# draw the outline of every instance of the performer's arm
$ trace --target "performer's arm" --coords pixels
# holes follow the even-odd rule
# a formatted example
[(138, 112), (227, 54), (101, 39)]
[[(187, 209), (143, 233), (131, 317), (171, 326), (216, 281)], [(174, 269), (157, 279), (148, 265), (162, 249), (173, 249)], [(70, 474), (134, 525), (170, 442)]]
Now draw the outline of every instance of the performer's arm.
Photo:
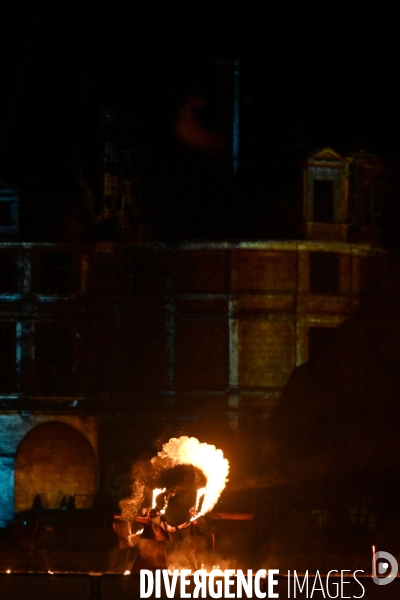
[(150, 510), (149, 508), (142, 508), (141, 510), (142, 516), (136, 516), (135, 520), (142, 523), (147, 523), (148, 521), (149, 514)]
[(191, 524), (191, 522), (189, 521), (184, 523), (183, 523), (179, 525), (176, 527), (176, 531), (179, 530), (189, 527)]
[(179, 525), (175, 527), (173, 527), (167, 524), (167, 523), (165, 524), (166, 526), (167, 531), (171, 533), (187, 527), (191, 524), (190, 522), (186, 522), (184, 523)]

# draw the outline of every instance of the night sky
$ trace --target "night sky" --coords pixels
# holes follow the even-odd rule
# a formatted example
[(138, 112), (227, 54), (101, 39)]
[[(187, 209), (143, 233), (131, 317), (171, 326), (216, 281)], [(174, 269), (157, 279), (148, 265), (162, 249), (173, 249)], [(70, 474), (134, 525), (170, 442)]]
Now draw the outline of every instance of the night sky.
[[(302, 159), (313, 150), (330, 145), (343, 154), (363, 148), (378, 155), (386, 162), (396, 195), (400, 149), (398, 47), (394, 16), (382, 9), (339, 8), (319, 3), (310, 6), (258, 1), (155, 3), (140, 1), (129, 3), (105, 1), (74, 3), (35, 1), (28, 6), (9, 5), (3, 21), (1, 119), (1, 171), (3, 181), (20, 185), (22, 202), (22, 223), (28, 236), (85, 239), (94, 234), (90, 224), (101, 199), (102, 180), (101, 109), (108, 106), (130, 115), (134, 122), (132, 144), (139, 156), (138, 168), (155, 237), (273, 238), (299, 236)], [(222, 58), (240, 59), (241, 162), (238, 175), (233, 179), (228, 158), (213, 138), (215, 95), (215, 61)], [(209, 135), (210, 144), (178, 137), (175, 127), (181, 111), (190, 98), (201, 99), (194, 112), (199, 130)], [(82, 176), (94, 200), (90, 207), (83, 197)], [(76, 220), (67, 233), (59, 224)], [(177, 226), (162, 226), (170, 220)]]

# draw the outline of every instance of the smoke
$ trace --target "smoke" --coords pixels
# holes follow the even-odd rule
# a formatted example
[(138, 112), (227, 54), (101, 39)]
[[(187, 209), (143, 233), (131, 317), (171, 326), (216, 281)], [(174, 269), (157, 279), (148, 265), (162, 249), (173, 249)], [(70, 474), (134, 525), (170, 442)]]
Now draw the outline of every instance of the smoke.
[(124, 499), (119, 502), (119, 506), (121, 511), (121, 515), (124, 519), (129, 520), (134, 520), (143, 502), (145, 485), (140, 479), (136, 479), (131, 487), (132, 493), (130, 497)]
[[(243, 564), (234, 557), (229, 557), (223, 556), (218, 552), (210, 550), (202, 552), (202, 567), (209, 573), (214, 569), (218, 568), (222, 570), (243, 568)], [(171, 571), (191, 568), (187, 556), (188, 550), (185, 546), (184, 542), (174, 542), (171, 548), (167, 550), (169, 570)]]
[(327, 470), (326, 465), (323, 459), (318, 457), (312, 457), (301, 463), (293, 460), (293, 464), (283, 469), (280, 464), (278, 469), (275, 464), (271, 466), (271, 471), (265, 475), (251, 475), (229, 486), (229, 491), (232, 492), (272, 488), (276, 486), (300, 483), (298, 482), (311, 481), (323, 477), (327, 474)]
[(213, 155), (220, 149), (221, 144), (221, 140), (216, 132), (203, 126), (199, 117), (199, 112), (206, 106), (206, 100), (196, 93), (191, 93), (181, 107), (177, 116), (175, 127), (175, 132), (181, 143), (191, 148), (199, 149)]

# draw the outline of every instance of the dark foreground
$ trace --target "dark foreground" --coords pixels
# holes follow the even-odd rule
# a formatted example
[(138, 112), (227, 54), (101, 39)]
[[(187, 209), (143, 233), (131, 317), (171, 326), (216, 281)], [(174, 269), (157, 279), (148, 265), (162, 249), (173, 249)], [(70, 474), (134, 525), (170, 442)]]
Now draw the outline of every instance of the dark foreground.
[[(140, 576), (109, 575), (68, 574), (0, 573), (0, 600), (129, 600), (140, 598)], [(315, 574), (308, 576), (308, 591), (304, 578), (299, 576), (299, 582), (302, 592), (296, 585), (296, 594), (294, 594), (293, 579), (290, 583), (290, 593), (288, 589), (288, 577), (276, 576), (277, 583), (273, 589), (279, 599), (294, 598), (365, 598), (369, 600), (387, 600), (400, 598), (400, 578), (395, 579), (387, 585), (379, 586), (374, 583), (371, 577), (352, 577), (347, 573), (342, 587), (340, 577), (331, 578), (327, 583), (326, 575), (315, 581)], [(187, 597), (192, 597), (194, 586), (192, 578), (186, 589)], [(262, 580), (260, 588), (261, 592), (267, 592), (265, 597), (269, 598), (267, 591), (267, 580)], [(178, 584), (174, 598), (181, 598)], [(162, 588), (161, 598), (166, 598), (165, 592)], [(257, 598), (253, 591), (251, 598)], [(233, 598), (240, 597), (234, 592)], [(236, 589), (233, 585), (231, 593)], [(207, 593), (207, 598), (212, 597)], [(149, 598), (155, 598), (154, 594)], [(247, 597), (244, 593), (243, 598)]]

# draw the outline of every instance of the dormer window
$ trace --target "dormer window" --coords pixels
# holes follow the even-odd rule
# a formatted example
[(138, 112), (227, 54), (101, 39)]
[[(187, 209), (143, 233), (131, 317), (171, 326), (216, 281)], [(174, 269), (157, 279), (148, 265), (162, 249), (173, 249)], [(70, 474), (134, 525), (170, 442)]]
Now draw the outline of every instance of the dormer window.
[(335, 219), (334, 218), (334, 179), (314, 179), (313, 184), (313, 219), (315, 222), (328, 223), (333, 223)]
[(325, 148), (309, 157), (304, 175), (304, 215), (306, 234), (309, 239), (334, 240), (340, 240), (347, 235), (344, 227), (348, 221), (348, 187), (349, 165), (350, 159), (343, 157), (330, 148)]

